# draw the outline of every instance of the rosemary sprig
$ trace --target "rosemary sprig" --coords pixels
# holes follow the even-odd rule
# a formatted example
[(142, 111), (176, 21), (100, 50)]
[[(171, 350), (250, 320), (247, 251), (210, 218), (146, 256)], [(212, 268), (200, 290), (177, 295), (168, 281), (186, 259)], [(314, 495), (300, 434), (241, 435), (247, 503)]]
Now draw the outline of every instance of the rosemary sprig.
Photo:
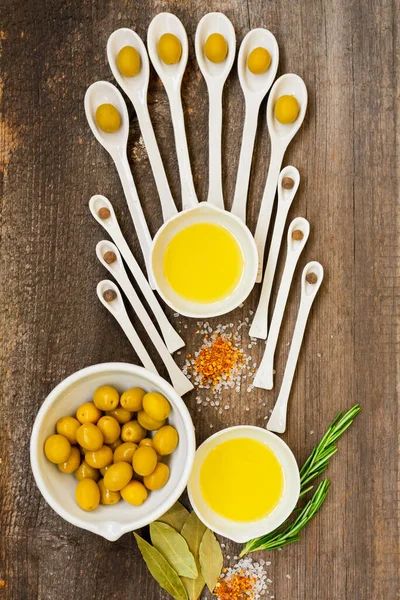
[[(313, 517), (322, 505), (329, 491), (330, 483), (326, 478), (318, 486), (312, 497), (302, 508), (297, 506), (290, 517), (279, 528), (264, 536), (251, 540), (245, 544), (240, 556), (259, 550), (271, 550), (283, 547), (300, 539), (299, 533)], [(334, 420), (320, 442), (313, 450), (300, 471), (300, 499), (313, 488), (311, 482), (325, 471), (329, 464), (330, 459), (337, 451), (335, 443), (347, 429), (361, 410), (360, 406), (357, 404), (344, 414), (340, 412)], [(296, 518), (292, 520), (296, 514)]]

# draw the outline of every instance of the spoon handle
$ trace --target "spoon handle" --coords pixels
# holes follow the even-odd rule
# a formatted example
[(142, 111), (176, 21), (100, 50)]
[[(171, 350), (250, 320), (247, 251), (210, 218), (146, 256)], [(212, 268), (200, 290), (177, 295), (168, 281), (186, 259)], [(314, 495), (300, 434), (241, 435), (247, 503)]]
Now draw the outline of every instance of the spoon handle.
[(167, 88), (169, 99), (172, 120), (174, 132), (179, 171), (181, 184), (182, 206), (183, 210), (197, 206), (198, 200), (194, 186), (192, 173), (185, 129), (184, 118), (180, 93), (180, 89), (174, 87), (172, 92), (171, 88)]
[(268, 172), (267, 179), (263, 195), (254, 238), (256, 243), (258, 254), (258, 265), (257, 282), (261, 282), (262, 277), (264, 254), (265, 247), (275, 195), (278, 180), (284, 153), (280, 147), (275, 148), (272, 143), (271, 155), (271, 159)]
[(234, 215), (238, 216), (245, 224), (246, 220), (246, 208), (251, 168), (258, 118), (258, 111), (259, 107), (249, 103), (246, 103), (245, 119), (243, 129), (242, 139), (236, 183), (233, 201), (231, 211)]
[[(254, 381), (255, 387), (271, 390), (273, 387), (273, 365), (276, 346), (293, 277), (299, 254), (288, 254), (277, 297), (263, 357), (256, 374)], [(252, 337), (266, 337), (267, 327), (267, 316), (260, 301), (249, 333)]]
[(209, 94), (209, 188), (207, 201), (212, 204), (224, 210), (224, 204), (222, 184), (222, 163), (221, 150), (222, 146), (221, 142), (222, 130), (222, 98), (223, 86), (209, 86), (208, 90)]
[(164, 342), (132, 285), (127, 275), (116, 247), (114, 245), (114, 250), (117, 254), (120, 267), (118, 273), (108, 265), (100, 259), (102, 263), (111, 273), (114, 276), (121, 287), (155, 347), (165, 366), (170, 377), (173, 386), (179, 395), (183, 395), (194, 388), (191, 383), (181, 371), (169, 352)]
[[(279, 395), (267, 425), (267, 429), (279, 433), (283, 433), (286, 428), (287, 409), (290, 392), (302, 342), (310, 310), (323, 278), (323, 268), (318, 262), (313, 262), (307, 264), (302, 273), (302, 292), (299, 310), (291, 344), (281, 388)], [(306, 281), (306, 276), (312, 269), (316, 269), (319, 273), (317, 282), (309, 285)]]
[(160, 199), (163, 217), (164, 222), (178, 213), (175, 203), (172, 196), (156, 139), (153, 127), (146, 102), (135, 102), (135, 109), (139, 122), (142, 135), (152, 169), (153, 174)]
[(274, 276), (280, 249), (281, 241), (285, 225), (287, 213), (289, 207), (284, 207), (282, 211), (277, 214), (273, 236), (271, 241), (271, 245), (263, 280), (261, 293), (257, 310), (263, 313), (263, 324), (262, 339), (266, 339), (268, 330), (268, 311)]
[(103, 297), (101, 290), (103, 284), (111, 283), (106, 280), (99, 283), (97, 287), (97, 294), (100, 301), (115, 318), (129, 340), (137, 355), (145, 368), (157, 374), (159, 374), (152, 360), (138, 335), (129, 318), (124, 305), (119, 289), (115, 285), (111, 284), (111, 286), (117, 295), (119, 307), (117, 311), (113, 309), (113, 302), (107, 302)]
[(152, 240), (150, 234), (141, 205), (128, 161), (126, 155), (122, 155), (115, 161), (124, 191), (129, 210), (131, 214), (142, 251), (144, 257), (146, 269), (151, 282), (151, 274), (150, 257)]

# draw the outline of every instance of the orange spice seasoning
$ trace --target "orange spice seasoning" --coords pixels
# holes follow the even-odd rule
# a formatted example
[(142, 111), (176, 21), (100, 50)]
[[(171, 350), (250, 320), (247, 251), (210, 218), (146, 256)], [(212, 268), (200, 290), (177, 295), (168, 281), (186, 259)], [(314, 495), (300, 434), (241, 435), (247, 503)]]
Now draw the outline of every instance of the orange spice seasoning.
[(254, 598), (254, 589), (257, 578), (243, 573), (243, 571), (240, 573), (230, 575), (229, 579), (225, 579), (221, 578), (219, 579), (214, 592), (220, 600), (250, 600)]
[(237, 368), (243, 366), (244, 362), (244, 356), (241, 350), (234, 345), (231, 340), (219, 335), (212, 340), (210, 345), (204, 345), (201, 349), (197, 356), (192, 362), (191, 369), (194, 373), (197, 382), (201, 384), (207, 383), (214, 387), (223, 379), (229, 381)]

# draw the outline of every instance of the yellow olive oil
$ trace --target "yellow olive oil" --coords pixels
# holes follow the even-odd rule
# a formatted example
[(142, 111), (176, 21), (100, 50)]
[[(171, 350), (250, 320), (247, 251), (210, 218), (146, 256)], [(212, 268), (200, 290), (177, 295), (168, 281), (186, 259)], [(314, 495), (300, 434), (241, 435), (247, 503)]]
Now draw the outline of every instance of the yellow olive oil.
[(233, 235), (225, 228), (216, 224), (203, 222), (191, 225), (177, 233), (168, 244), (163, 261), (163, 268), (165, 277), (172, 289), (183, 299), (200, 303), (212, 303), (228, 297), (234, 290), (240, 281), (243, 270), (243, 258), (240, 246)]
[(238, 522), (256, 521), (265, 517), (278, 505), (283, 493), (284, 483), (283, 470), (275, 454), (266, 444), (250, 438), (235, 438), (221, 443), (212, 450), (206, 457), (200, 471), (200, 483), (202, 495), (210, 508), (223, 517)]

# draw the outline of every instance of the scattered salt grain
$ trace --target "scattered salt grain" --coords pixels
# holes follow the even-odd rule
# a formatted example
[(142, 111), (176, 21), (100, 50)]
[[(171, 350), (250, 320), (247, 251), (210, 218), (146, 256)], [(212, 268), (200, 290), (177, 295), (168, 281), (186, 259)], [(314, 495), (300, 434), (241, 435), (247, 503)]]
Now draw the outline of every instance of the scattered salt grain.
[[(267, 592), (267, 584), (272, 583), (271, 579), (267, 579), (267, 574), (264, 567), (265, 562), (261, 560), (255, 563), (251, 557), (246, 557), (241, 559), (232, 567), (227, 567), (221, 575), (215, 591), (217, 598), (239, 600), (239, 598), (249, 600), (259, 600)], [(237, 561), (237, 556), (233, 558)], [(227, 555), (227, 559), (231, 558)]]

